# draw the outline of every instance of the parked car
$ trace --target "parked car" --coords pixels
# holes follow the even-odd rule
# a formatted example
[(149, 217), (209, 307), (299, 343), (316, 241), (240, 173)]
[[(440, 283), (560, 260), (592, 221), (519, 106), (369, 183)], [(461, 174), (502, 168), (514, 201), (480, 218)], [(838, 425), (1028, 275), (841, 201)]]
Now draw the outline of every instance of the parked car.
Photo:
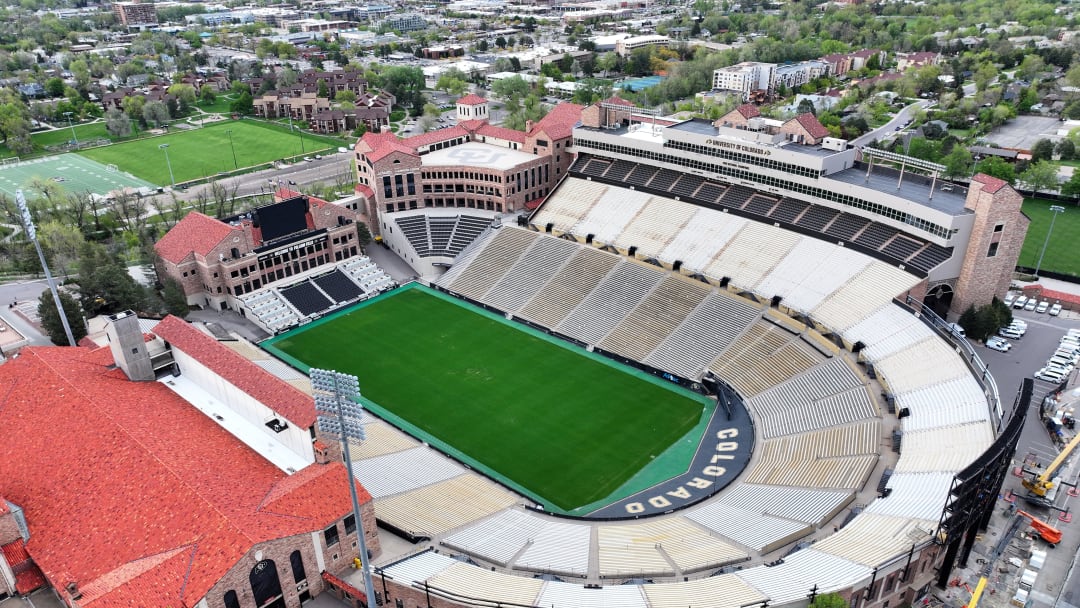
[(1062, 307), (1060, 303), (1056, 303), (1051, 306), (1048, 312), (1050, 316), (1058, 316), (1062, 310)]
[(1029, 298), (1024, 306), (1024, 311), (1034, 311), (1038, 305), (1038, 301), (1033, 298)]
[(1016, 296), (1014, 293), (1010, 292), (1005, 295), (1003, 302), (1006, 306), (1011, 306)]
[(962, 338), (966, 338), (966, 333), (963, 327), (956, 323), (949, 323), (948, 325), (949, 329), (954, 336)]
[(1027, 322), (1021, 319), (1014, 318), (1009, 325), (1012, 327), (1020, 328), (1026, 331), (1027, 327)]
[(994, 336), (987, 339), (986, 344), (987, 348), (1000, 352), (1008, 352), (1011, 348), (1011, 343), (999, 337)]
[(1023, 309), (1027, 301), (1026, 296), (1020, 295), (1014, 300), (1012, 305), (1014, 309)]
[(1045, 313), (1048, 309), (1050, 305), (1048, 301), (1043, 300), (1037, 305), (1036, 310), (1037, 313)]
[(1044, 368), (1037, 371), (1034, 375), (1035, 378), (1052, 383), (1058, 383), (1062, 381), (1066, 375), (1058, 372), (1052, 369)]
[(1022, 333), (1012, 328), (1006, 327), (999, 330), (998, 335), (1002, 337), (1017, 340), (1021, 339), (1023, 335)]

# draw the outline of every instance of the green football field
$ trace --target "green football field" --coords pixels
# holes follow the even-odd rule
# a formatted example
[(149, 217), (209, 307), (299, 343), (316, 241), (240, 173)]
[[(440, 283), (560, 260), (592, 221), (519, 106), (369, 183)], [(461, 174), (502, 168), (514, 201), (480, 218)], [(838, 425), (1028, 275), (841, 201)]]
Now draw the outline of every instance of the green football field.
[[(103, 164), (114, 164), (137, 177), (162, 186), (170, 184), (169, 163), (177, 183), (213, 176), (219, 173), (262, 164), (304, 154), (311, 154), (337, 148), (343, 141), (304, 133), (302, 141), (298, 130), (290, 133), (289, 128), (252, 120), (231, 120), (188, 131), (174, 128), (168, 135), (137, 140), (86, 150), (79, 154)], [(168, 162), (164, 150), (159, 147), (168, 143)]]
[[(410, 286), (264, 343), (264, 347), (301, 367), (327, 368), (358, 375), (364, 399), (378, 413), (480, 468), (555, 510), (569, 511), (605, 499), (617, 491), (622, 496), (653, 484), (640, 474), (652, 461), (663, 462), (671, 475), (685, 471), (698, 442), (692, 435), (700, 432), (712, 411), (707, 400), (640, 372), (624, 367), (425, 288)], [(669, 448), (677, 444), (690, 445), (673, 458)], [(631, 488), (639, 478), (644, 487)]]

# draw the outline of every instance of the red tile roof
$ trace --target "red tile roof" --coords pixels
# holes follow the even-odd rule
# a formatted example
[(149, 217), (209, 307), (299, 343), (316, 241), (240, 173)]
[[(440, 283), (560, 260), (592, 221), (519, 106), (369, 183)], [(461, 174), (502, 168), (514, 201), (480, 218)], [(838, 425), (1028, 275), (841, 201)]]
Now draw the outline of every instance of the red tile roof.
[(172, 263), (180, 263), (193, 252), (202, 256), (206, 255), (229, 236), (233, 229), (227, 224), (198, 212), (192, 211), (162, 237), (154, 246), (155, 250), (160, 257)]
[[(112, 364), (109, 348), (29, 347), (0, 369), (0, 397), (0, 445), (4, 445), (4, 458), (0, 458), (0, 488), (5, 496), (25, 509), (32, 537), (25, 549), (53, 584), (61, 586), (73, 581), (84, 593), (82, 607), (129, 606), (194, 606), (234, 566), (244, 560), (257, 543), (316, 532), (350, 512), (347, 475), (342, 464), (310, 465), (291, 478), (159, 382), (130, 382)], [(64, 436), (62, 445), (52, 440)]]
[(374, 192), (369, 186), (362, 184), (356, 184), (354, 191), (370, 199), (374, 197)]
[(973, 177), (973, 181), (983, 184), (982, 191), (993, 194), (997, 192), (1009, 183), (1005, 181), (982, 173), (979, 173)]
[(20, 538), (16, 540), (0, 547), (0, 553), (2, 553), (7, 564), (12, 566), (21, 563), (30, 559), (30, 555), (26, 552), (24, 540)]
[(520, 143), (524, 144), (527, 136), (524, 132), (488, 124), (485, 123), (475, 130), (476, 134)]
[(421, 146), (424, 146), (468, 135), (468, 132), (463, 128), (459, 126), (456, 126), (444, 129), (440, 129), (417, 135), (407, 138), (402, 142), (414, 151)]
[(757, 117), (761, 115), (760, 110), (755, 106), (751, 104), (742, 104), (735, 109), (746, 119)]
[(632, 102), (613, 95), (602, 102), (603, 103), (635, 107)]
[(813, 113), (803, 113), (794, 118), (808, 133), (813, 138), (818, 139), (829, 136), (829, 132), (827, 128), (823, 126)]
[(349, 583), (338, 577), (328, 572), (323, 571), (322, 577), (329, 585), (347, 593), (354, 598), (360, 599), (366, 606), (367, 602), (367, 597), (365, 593)]
[(469, 94), (457, 100), (457, 105), (467, 105), (471, 106), (476, 105), (480, 105), (488, 102), (486, 99), (475, 94)]
[(529, 134), (534, 135), (542, 131), (553, 139), (562, 139), (572, 137), (572, 128), (580, 122), (583, 106), (572, 103), (558, 103), (551, 111), (535, 124)]
[(315, 422), (315, 411), (312, 399), (295, 387), (271, 374), (244, 357), (178, 317), (169, 315), (155, 327), (155, 333), (175, 348), (194, 357), (216, 374), (295, 424), (303, 428), (310, 428)]

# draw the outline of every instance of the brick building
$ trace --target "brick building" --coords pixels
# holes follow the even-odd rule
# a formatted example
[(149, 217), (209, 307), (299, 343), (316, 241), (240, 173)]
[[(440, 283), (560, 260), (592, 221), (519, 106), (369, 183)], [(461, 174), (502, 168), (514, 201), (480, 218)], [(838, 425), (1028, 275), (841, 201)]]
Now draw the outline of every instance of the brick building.
[(156, 262), (159, 277), (175, 279), (181, 285), (189, 304), (220, 309), (240, 309), (237, 297), (274, 283), (324, 266), (328, 267), (359, 254), (356, 212), (312, 197), (293, 196), (272, 204), (260, 207), (240, 216), (218, 220), (196, 212), (191, 212), (155, 244)]
[(742, 104), (712, 123), (717, 127), (730, 128), (742, 130), (762, 132), (771, 135), (782, 134), (785, 140), (813, 146), (819, 145), (823, 139), (829, 136), (829, 132), (812, 113), (806, 113), (800, 114), (786, 121), (781, 121), (762, 117), (756, 107), (750, 104)]
[[(580, 120), (582, 108), (575, 104), (564, 103), (557, 106), (541, 120), (521, 131), (494, 126), (482, 119), (463, 120), (455, 126), (404, 139), (390, 132), (368, 133), (355, 145), (357, 168), (357, 192), (366, 198), (367, 217), (373, 218), (374, 231), (421, 274), (429, 275), (450, 261), (469, 238), (451, 239), (451, 245), (430, 236), (431, 230), (424, 228), (422, 242), (407, 237), (397, 219), (425, 215), (466, 216), (478, 222), (491, 219), (500, 214), (516, 213), (533, 207), (546, 196), (565, 173), (573, 159), (572, 127)], [(470, 116), (483, 116), (486, 101), (471, 94), (463, 99), (458, 111), (468, 110)], [(454, 228), (449, 228), (451, 237), (457, 234)]]
[[(160, 334), (143, 334), (134, 316), (117, 315), (110, 327), (110, 346), (30, 347), (0, 368), (0, 382), (9, 387), (0, 416), (0, 439), (6, 454), (0, 461), (0, 573), (12, 572), (18, 593), (49, 584), (66, 605), (87, 608), (122, 605), (224, 608), (297, 607), (348, 575), (357, 545), (346, 468), (321, 451), (311, 460), (278, 443), (278, 456), (267, 455), (260, 446), (273, 440), (274, 431), (263, 428), (250, 443), (244, 442), (243, 408), (272, 394), (292, 401), (290, 416), (315, 418), (309, 398), (184, 321), (171, 316), (153, 328)], [(134, 339), (133, 351), (155, 351), (154, 360), (176, 354), (176, 368), (165, 362), (162, 381), (135, 381), (122, 371), (140, 367), (121, 364)], [(357, 484), (366, 531), (376, 532), (370, 494)], [(378, 537), (369, 533), (368, 548), (378, 553)], [(227, 378), (216, 373), (224, 366), (231, 370)], [(0, 594), (9, 578), (0, 574)], [(127, 321), (126, 331), (112, 331)]]
[(113, 11), (117, 18), (123, 26), (128, 27), (156, 24), (158, 23), (155, 6), (152, 2), (116, 2), (112, 4)]
[(1012, 271), (1016, 267), (1030, 221), (1021, 211), (1023, 197), (1002, 180), (979, 173), (972, 180), (965, 208), (974, 214), (974, 223), (966, 248), (963, 264), (956, 282), (956, 295), (952, 303), (953, 311), (961, 312), (971, 305), (978, 306), (990, 303), (993, 297), (1003, 295), (1008, 290)]

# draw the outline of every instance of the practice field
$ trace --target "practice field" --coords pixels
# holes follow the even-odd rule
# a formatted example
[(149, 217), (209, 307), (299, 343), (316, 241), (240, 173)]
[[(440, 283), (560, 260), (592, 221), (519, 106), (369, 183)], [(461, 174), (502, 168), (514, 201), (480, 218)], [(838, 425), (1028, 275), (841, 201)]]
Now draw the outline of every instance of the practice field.
[(119, 171), (110, 171), (106, 166), (75, 154), (65, 154), (57, 156), (37, 158), (17, 164), (0, 164), (0, 191), (13, 197), (17, 189), (27, 190), (30, 182), (35, 178), (55, 181), (66, 193), (87, 192), (103, 195), (113, 190), (128, 187), (153, 187), (154, 184)]
[[(1018, 265), (1035, 269), (1044, 243), (1046, 247), (1041, 269), (1080, 277), (1080, 257), (1076, 253), (1075, 245), (1080, 241), (1080, 208), (1069, 203), (1027, 198), (1023, 204), (1022, 210), (1031, 220), (1019, 260)], [(1049, 242), (1046, 241), (1053, 213), (1048, 210), (1051, 205), (1062, 205), (1066, 211), (1057, 215)]]
[[(169, 162), (177, 183), (213, 176), (218, 173), (261, 164), (303, 154), (313, 154), (340, 146), (342, 141), (303, 133), (303, 144), (298, 131), (291, 132), (286, 128), (251, 120), (238, 120), (218, 123), (189, 131), (174, 129), (170, 134), (85, 150), (79, 154), (105, 164), (115, 164), (122, 170), (160, 185), (170, 185)], [(168, 144), (168, 163), (162, 145)]]
[[(686, 470), (712, 409), (708, 399), (677, 388), (657, 378), (624, 367), (431, 290), (413, 285), (263, 343), (264, 347), (305, 370), (310, 366), (357, 374), (365, 400), (374, 411), (477, 467), (556, 511), (566, 512), (610, 497), (617, 489), (622, 496), (645, 488), (629, 488), (651, 461), (662, 461), (673, 476)], [(671, 447), (695, 432), (691, 448), (672, 458)]]

